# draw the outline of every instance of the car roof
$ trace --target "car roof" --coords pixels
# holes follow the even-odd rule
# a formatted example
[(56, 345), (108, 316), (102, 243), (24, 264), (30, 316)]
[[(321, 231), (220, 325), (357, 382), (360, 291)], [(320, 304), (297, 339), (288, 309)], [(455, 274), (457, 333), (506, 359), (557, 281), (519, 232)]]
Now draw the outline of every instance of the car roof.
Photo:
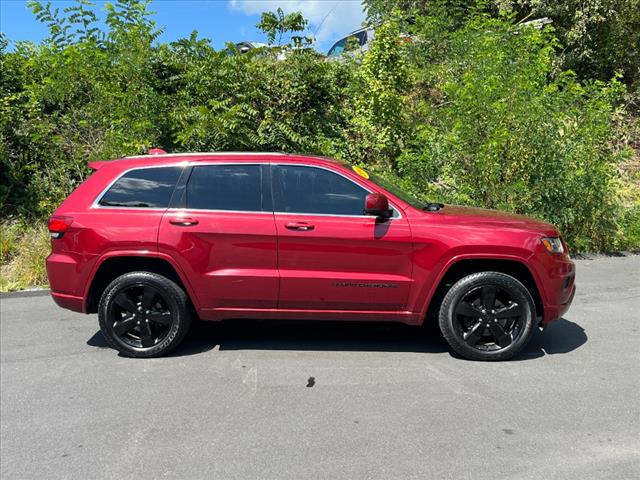
[(181, 153), (168, 153), (152, 154), (129, 156), (114, 160), (89, 162), (89, 166), (96, 171), (106, 165), (126, 169), (138, 167), (158, 166), (186, 162), (190, 163), (201, 162), (270, 162), (283, 161), (295, 163), (305, 163), (318, 165), (327, 164), (345, 164), (342, 161), (322, 156), (275, 152), (185, 152)]

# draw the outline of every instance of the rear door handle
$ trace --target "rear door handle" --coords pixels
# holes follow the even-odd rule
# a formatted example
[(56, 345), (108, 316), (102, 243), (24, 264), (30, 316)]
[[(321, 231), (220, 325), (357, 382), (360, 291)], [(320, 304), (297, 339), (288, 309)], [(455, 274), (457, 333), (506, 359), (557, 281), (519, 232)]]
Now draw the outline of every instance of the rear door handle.
[(177, 226), (194, 226), (198, 224), (199, 222), (198, 220), (191, 217), (177, 217), (169, 220), (170, 223)]
[(313, 225), (309, 224), (305, 222), (291, 222), (286, 224), (285, 223), (285, 228), (292, 230), (305, 231), (310, 231), (314, 229), (316, 227)]

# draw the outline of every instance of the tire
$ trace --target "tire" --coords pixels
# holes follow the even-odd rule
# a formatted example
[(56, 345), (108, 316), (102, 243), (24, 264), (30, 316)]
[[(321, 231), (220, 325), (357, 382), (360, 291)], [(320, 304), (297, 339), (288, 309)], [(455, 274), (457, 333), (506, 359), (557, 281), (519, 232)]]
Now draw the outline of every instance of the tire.
[(497, 272), (480, 272), (464, 277), (453, 285), (444, 297), (439, 314), (439, 325), (444, 337), (455, 352), (464, 358), (472, 360), (491, 361), (507, 360), (519, 353), (528, 343), (535, 332), (535, 305), (531, 294), (523, 284), (511, 276)]
[(142, 358), (157, 357), (167, 354), (180, 344), (190, 328), (191, 316), (187, 294), (176, 283), (159, 274), (148, 272), (131, 272), (118, 277), (109, 284), (101, 296), (98, 309), (98, 316), (100, 328), (108, 344), (126, 356)]

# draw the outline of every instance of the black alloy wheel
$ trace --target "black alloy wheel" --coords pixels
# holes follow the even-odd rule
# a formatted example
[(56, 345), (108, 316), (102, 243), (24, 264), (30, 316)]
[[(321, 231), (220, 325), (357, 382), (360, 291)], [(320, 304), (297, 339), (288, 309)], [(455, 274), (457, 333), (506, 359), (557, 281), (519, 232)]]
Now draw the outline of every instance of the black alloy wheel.
[(163, 340), (169, 333), (174, 317), (166, 301), (160, 292), (152, 286), (143, 284), (138, 284), (122, 289), (113, 299), (114, 304), (111, 310), (111, 319), (113, 331), (119, 341), (129, 346), (137, 348), (149, 348)]
[(486, 285), (473, 288), (464, 295), (455, 308), (456, 324), (464, 340), (469, 346), (481, 350), (496, 350), (508, 347), (520, 334), (525, 321), (523, 308), (517, 302), (509, 291), (496, 285)]
[(440, 326), (444, 336), (455, 351), (466, 358), (480, 360), (503, 360), (511, 357), (517, 353), (527, 344), (534, 332), (535, 306), (530, 293), (519, 281), (508, 275), (496, 272), (482, 272), (465, 277), (454, 284), (444, 298), (440, 313)]
[(116, 278), (106, 289), (102, 296), (99, 307), (99, 321), (101, 329), (109, 344), (127, 356), (140, 357), (152, 357), (166, 354), (178, 345), (185, 336), (190, 324), (190, 316), (186, 294), (181, 288), (172, 281), (158, 274), (147, 272), (132, 272)]

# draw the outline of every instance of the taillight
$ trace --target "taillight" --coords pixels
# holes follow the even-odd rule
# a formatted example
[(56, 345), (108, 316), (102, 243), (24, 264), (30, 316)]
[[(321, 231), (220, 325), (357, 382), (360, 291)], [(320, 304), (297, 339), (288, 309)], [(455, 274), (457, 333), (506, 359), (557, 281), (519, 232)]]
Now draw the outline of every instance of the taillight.
[(54, 216), (49, 217), (48, 225), (48, 229), (52, 238), (57, 239), (61, 238), (65, 232), (69, 229), (73, 221), (73, 217), (61, 216)]

